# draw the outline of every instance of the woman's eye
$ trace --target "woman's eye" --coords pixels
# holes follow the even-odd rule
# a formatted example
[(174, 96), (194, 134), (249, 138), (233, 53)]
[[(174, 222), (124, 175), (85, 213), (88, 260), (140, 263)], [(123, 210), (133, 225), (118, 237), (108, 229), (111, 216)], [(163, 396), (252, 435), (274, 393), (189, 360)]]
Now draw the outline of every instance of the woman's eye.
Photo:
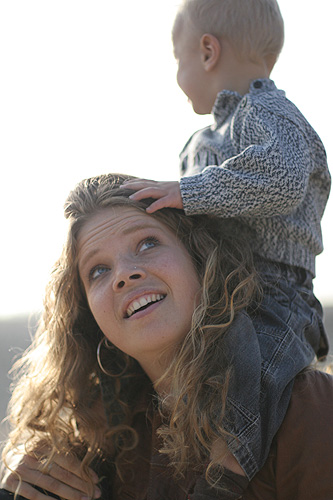
[(92, 269), (89, 274), (89, 280), (92, 281), (96, 280), (99, 277), (109, 271), (109, 268), (102, 266), (97, 266)]
[(147, 249), (155, 247), (158, 243), (159, 243), (157, 239), (153, 237), (148, 237), (150, 238), (147, 238), (140, 244), (139, 251), (147, 250)]

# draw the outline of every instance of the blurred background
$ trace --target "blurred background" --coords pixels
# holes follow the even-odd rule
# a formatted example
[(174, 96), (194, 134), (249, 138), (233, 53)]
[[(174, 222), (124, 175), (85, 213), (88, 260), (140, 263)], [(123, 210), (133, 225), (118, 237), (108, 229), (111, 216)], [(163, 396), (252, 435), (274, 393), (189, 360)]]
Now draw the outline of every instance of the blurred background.
[[(1, 269), (0, 290), (0, 420), (5, 414), (9, 393), (9, 380), (7, 373), (14, 357), (29, 345), (29, 331), (33, 335), (49, 271), (60, 252), (65, 232), (62, 207), (68, 192), (83, 178), (106, 172), (121, 172), (159, 180), (178, 179), (178, 155), (187, 139), (195, 130), (211, 123), (211, 116), (196, 116), (176, 83), (176, 63), (173, 56), (170, 32), (177, 5), (177, 1), (131, 0), (124, 2), (74, 0), (12, 0), (0, 2), (0, 135), (1, 139), (0, 156)], [(284, 49), (272, 74), (272, 79), (302, 111), (321, 137), (326, 147), (330, 164), (333, 154), (331, 117), (333, 113), (332, 99), (328, 97), (329, 65), (332, 36), (331, 22), (333, 10), (332, 0), (279, 0), (285, 23), (286, 38)], [(317, 277), (315, 281), (315, 293), (324, 305), (325, 321), (329, 334), (333, 329), (333, 265), (333, 234), (332, 230), (333, 202), (331, 198), (324, 216), (323, 227), (325, 250), (317, 260)]]

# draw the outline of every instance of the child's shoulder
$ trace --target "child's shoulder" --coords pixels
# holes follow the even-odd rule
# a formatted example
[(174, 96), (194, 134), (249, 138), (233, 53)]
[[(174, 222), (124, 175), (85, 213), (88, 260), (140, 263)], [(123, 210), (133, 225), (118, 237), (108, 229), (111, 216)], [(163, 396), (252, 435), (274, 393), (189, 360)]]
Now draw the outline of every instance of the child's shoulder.
[(273, 81), (269, 79), (260, 79), (252, 82), (248, 93), (243, 98), (240, 104), (240, 109), (243, 109), (245, 113), (258, 114), (258, 116), (263, 115), (289, 122), (301, 130), (312, 128), (302, 113), (294, 103), (286, 97), (285, 91), (278, 89)]

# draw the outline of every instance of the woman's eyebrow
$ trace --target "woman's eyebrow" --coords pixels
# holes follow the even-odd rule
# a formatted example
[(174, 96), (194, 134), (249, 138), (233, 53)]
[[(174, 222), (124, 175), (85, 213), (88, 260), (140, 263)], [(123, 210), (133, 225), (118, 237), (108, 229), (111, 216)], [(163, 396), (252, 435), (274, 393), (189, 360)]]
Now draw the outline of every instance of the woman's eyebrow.
[[(127, 235), (143, 230), (158, 230), (159, 228), (152, 224), (137, 223), (137, 224), (130, 225), (124, 228), (124, 229), (121, 234), (126, 236)], [(100, 247), (96, 248), (94, 248), (86, 255), (85, 255), (83, 259), (78, 258), (78, 265), (79, 273), (81, 269), (85, 267), (86, 263), (96, 254), (100, 251)]]
[(155, 230), (159, 229), (156, 225), (144, 223), (139, 223), (128, 226), (122, 232), (123, 235), (127, 235), (141, 230), (149, 229), (153, 229)]
[(92, 250), (86, 255), (81, 259), (79, 257), (77, 266), (78, 268), (79, 274), (81, 274), (82, 270), (93, 256), (98, 253), (99, 249), (100, 248), (96, 248)]

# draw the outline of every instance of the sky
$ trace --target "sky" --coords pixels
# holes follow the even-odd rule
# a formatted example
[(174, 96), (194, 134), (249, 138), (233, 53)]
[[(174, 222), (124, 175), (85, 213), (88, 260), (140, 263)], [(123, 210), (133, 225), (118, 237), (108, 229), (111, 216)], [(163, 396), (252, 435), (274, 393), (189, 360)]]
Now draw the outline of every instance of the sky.
[[(212, 123), (211, 116), (196, 116), (176, 83), (176, 63), (173, 57), (170, 32), (177, 5), (177, 1), (135, 0), (121, 2), (98, 0), (0, 0), (0, 214), (1, 248), (0, 317), (36, 312), (41, 309), (44, 290), (51, 267), (60, 253), (66, 230), (62, 210), (67, 194), (81, 179), (106, 172), (121, 172), (159, 180), (178, 180), (178, 154), (193, 131)], [(274, 81), (301, 110), (322, 138), (327, 151), (329, 164), (333, 161), (331, 77), (330, 63), (333, 38), (331, 25), (333, 0), (280, 0), (279, 4), (285, 21), (286, 40), (283, 51), (271, 76)], [(314, 282), (315, 292), (324, 305), (333, 305), (333, 234), (332, 230), (333, 202), (331, 198), (322, 223), (325, 251), (317, 259), (317, 277)]]

